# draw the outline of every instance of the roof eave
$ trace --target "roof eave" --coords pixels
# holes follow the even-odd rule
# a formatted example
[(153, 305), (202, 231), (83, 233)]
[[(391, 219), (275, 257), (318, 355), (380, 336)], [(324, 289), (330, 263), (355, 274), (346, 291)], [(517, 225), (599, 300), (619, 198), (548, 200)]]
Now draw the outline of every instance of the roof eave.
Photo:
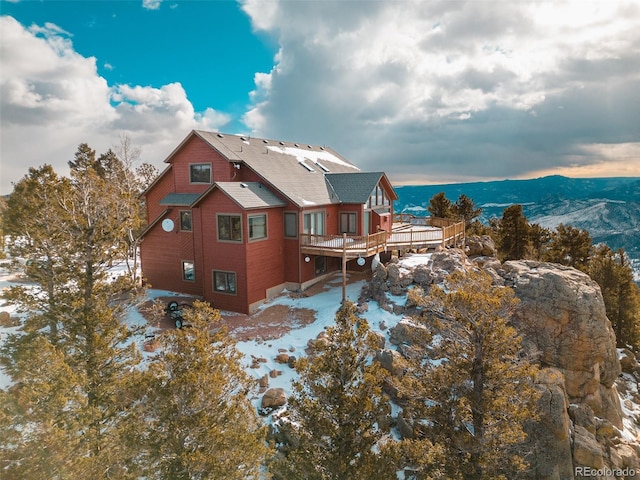
[(159, 216), (158, 216), (142, 230), (138, 236), (138, 239), (142, 239), (166, 214), (172, 211), (172, 208), (167, 208), (162, 211)]
[(141, 193), (140, 194), (138, 198), (142, 198), (146, 196), (151, 189), (171, 170), (172, 166), (173, 165), (168, 165), (145, 190)]

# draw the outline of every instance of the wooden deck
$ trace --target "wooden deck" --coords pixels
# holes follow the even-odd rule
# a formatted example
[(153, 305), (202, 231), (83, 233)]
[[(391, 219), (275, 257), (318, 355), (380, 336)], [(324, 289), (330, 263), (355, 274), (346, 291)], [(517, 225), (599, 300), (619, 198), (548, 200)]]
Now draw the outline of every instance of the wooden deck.
[(396, 217), (391, 233), (384, 231), (363, 236), (344, 235), (323, 235), (301, 234), (301, 253), (312, 255), (320, 255), (350, 259), (361, 257), (368, 257), (384, 251), (418, 249), (455, 246), (463, 244), (465, 232), (464, 222), (428, 217), (411, 217), (404, 215)]

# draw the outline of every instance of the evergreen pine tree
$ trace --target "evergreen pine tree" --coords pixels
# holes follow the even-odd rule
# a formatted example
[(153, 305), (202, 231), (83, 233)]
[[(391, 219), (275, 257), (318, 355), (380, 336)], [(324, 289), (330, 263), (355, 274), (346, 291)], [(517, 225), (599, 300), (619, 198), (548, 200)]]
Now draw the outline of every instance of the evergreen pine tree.
[(544, 260), (552, 234), (550, 230), (535, 223), (529, 224), (530, 254), (526, 257), (537, 260)]
[(82, 464), (87, 459), (79, 454), (78, 446), (82, 438), (82, 426), (76, 415), (84, 408), (85, 400), (76, 385), (81, 381), (65, 361), (64, 354), (43, 335), (29, 333), (26, 337), (11, 337), (3, 347), (3, 356), (11, 361), (5, 361), (3, 366), (13, 379), (14, 384), (9, 391), (0, 391), (0, 429), (2, 436), (0, 443), (0, 462), (3, 478), (40, 479), (73, 478), (83, 470)]
[(247, 397), (251, 382), (241, 365), (242, 354), (236, 349), (234, 342), (220, 322), (219, 312), (203, 302), (196, 302), (193, 309), (185, 309), (183, 315), (188, 328), (167, 331), (161, 337), (161, 348), (143, 375), (142, 388), (146, 394), (138, 406), (138, 416), (144, 419), (144, 424), (130, 431), (131, 445), (140, 452), (134, 463), (141, 467), (140, 474), (149, 479), (257, 479), (268, 452), (265, 441), (265, 431)]
[(501, 260), (516, 260), (525, 258), (529, 249), (529, 235), (530, 227), (526, 217), (524, 216), (521, 204), (517, 204), (506, 208), (503, 212), (503, 216), (499, 223), (499, 232), (498, 253)]
[(593, 243), (590, 235), (588, 231), (575, 228), (569, 225), (559, 224), (556, 229), (552, 234), (544, 258), (547, 261), (558, 263), (576, 268), (583, 271), (587, 271), (589, 260), (593, 247)]
[(453, 216), (465, 221), (466, 228), (470, 228), (474, 220), (482, 214), (482, 208), (476, 207), (475, 203), (472, 199), (462, 193), (453, 205), (451, 209)]
[(395, 478), (394, 458), (381, 443), (385, 433), (378, 426), (378, 422), (391, 412), (388, 400), (382, 392), (382, 381), (386, 375), (378, 363), (372, 361), (375, 350), (376, 341), (365, 320), (356, 315), (355, 306), (347, 301), (336, 314), (336, 325), (327, 330), (327, 343), (318, 343), (316, 355), (296, 361), (296, 369), (300, 374), (300, 380), (293, 383), (294, 393), (290, 399), (287, 410), (291, 434), (295, 441), (281, 449), (282, 455), (271, 466), (276, 479), (336, 479), (366, 479)]
[(514, 478), (527, 467), (524, 462), (525, 421), (534, 418), (536, 395), (533, 382), (537, 369), (531, 362), (521, 358), (521, 338), (507, 321), (518, 301), (511, 289), (492, 286), (492, 278), (484, 272), (455, 272), (448, 277), (444, 288), (434, 287), (423, 301), (428, 313), (429, 325), (437, 339), (427, 359), (418, 356), (405, 381), (416, 417), (427, 419), (426, 436), (432, 442), (443, 447), (447, 453), (447, 478), (481, 479)]
[(67, 180), (59, 177), (50, 165), (45, 165), (37, 169), (31, 168), (25, 177), (15, 184), (14, 189), (8, 200), (6, 209), (3, 213), (3, 230), (10, 238), (8, 249), (12, 257), (24, 259), (26, 263), (18, 265), (29, 281), (38, 285), (37, 296), (32, 289), (21, 286), (13, 286), (3, 295), (22, 312), (30, 312), (27, 330), (36, 331), (46, 327), (49, 339), (55, 345), (58, 341), (58, 330), (61, 321), (68, 312), (68, 304), (71, 298), (69, 282), (73, 273), (71, 268), (73, 252), (69, 247), (68, 235), (63, 228), (70, 220), (64, 204), (70, 197), (70, 185)]
[(607, 314), (616, 335), (617, 347), (623, 347), (630, 346), (638, 351), (640, 347), (640, 290), (633, 278), (633, 273), (624, 250), (619, 250), (614, 253), (607, 245), (600, 245), (595, 248), (588, 266), (588, 274), (600, 285)]
[(440, 192), (432, 197), (429, 202), (429, 206), (427, 208), (429, 212), (432, 217), (443, 218), (451, 218), (453, 214), (453, 205), (451, 201), (446, 198), (445, 192)]
[[(133, 343), (127, 347), (126, 342), (131, 333), (120, 321), (120, 312), (113, 304), (113, 295), (120, 287), (107, 281), (107, 270), (115, 261), (124, 258), (127, 252), (124, 234), (130, 229), (129, 204), (132, 198), (122, 196), (115, 181), (122, 173), (115, 158), (95, 157), (95, 153), (84, 143), (79, 148), (71, 165), (72, 180), (59, 179), (50, 166), (30, 170), (29, 175), (19, 183), (10, 200), (17, 208), (5, 212), (4, 223), (12, 228), (11, 249), (27, 259), (25, 271), (36, 284), (34, 289), (12, 289), (7, 297), (28, 313), (25, 335), (10, 338), (0, 360), (9, 367), (13, 380), (28, 377), (34, 371), (44, 377), (53, 359), (61, 363), (49, 377), (57, 382), (74, 381), (72, 391), (82, 399), (69, 403), (64, 410), (77, 422), (72, 427), (58, 428), (53, 435), (47, 425), (60, 426), (55, 409), (42, 410), (38, 418), (32, 415), (46, 400), (36, 395), (21, 395), (20, 387), (7, 392), (6, 401), (21, 406), (14, 410), (16, 425), (27, 425), (34, 438), (20, 437), (24, 443), (15, 444), (15, 451), (27, 456), (18, 460), (22, 465), (37, 463), (38, 449), (22, 448), (33, 441), (45, 443), (61, 434), (60, 442), (73, 447), (73, 459), (51, 455), (52, 470), (68, 473), (53, 474), (51, 478), (103, 478), (110, 475), (125, 478), (127, 473), (119, 468), (130, 453), (121, 447), (120, 435), (133, 399), (128, 396), (130, 373), (140, 360)], [(33, 351), (35, 345), (53, 355), (30, 355), (31, 362), (15, 361)], [(65, 383), (54, 384), (49, 388), (69, 391)], [(66, 376), (54, 374), (65, 369), (71, 373)]]

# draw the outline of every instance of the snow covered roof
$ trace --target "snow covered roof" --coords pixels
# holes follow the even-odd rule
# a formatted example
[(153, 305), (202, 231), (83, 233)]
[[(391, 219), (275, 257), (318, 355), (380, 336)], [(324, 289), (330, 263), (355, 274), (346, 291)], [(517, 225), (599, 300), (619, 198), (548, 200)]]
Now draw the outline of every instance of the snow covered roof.
[[(328, 147), (233, 135), (202, 131), (193, 132), (231, 162), (246, 166), (260, 176), (271, 189), (279, 192), (298, 207), (309, 207), (343, 202), (325, 180), (325, 174), (347, 174), (360, 173), (360, 169)], [(172, 154), (166, 161), (170, 161)]]

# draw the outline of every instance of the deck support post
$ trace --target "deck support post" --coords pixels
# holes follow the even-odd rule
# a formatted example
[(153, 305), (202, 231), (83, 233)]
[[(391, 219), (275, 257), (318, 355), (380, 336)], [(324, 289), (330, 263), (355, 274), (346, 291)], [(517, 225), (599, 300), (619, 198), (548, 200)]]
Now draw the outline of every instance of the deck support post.
[(346, 265), (347, 261), (346, 246), (347, 234), (343, 232), (343, 241), (342, 264), (342, 304), (344, 304), (346, 300)]

